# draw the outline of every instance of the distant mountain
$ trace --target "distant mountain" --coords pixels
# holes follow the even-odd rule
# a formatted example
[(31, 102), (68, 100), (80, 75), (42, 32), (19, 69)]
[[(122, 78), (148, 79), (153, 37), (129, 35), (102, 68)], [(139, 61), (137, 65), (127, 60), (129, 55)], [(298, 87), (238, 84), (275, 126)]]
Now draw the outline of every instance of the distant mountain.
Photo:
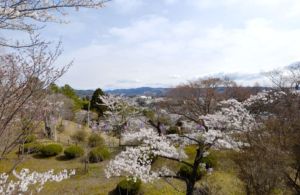
[[(141, 87), (139, 88), (119, 89), (109, 90), (103, 91), (106, 93), (115, 95), (134, 96), (143, 96), (141, 95), (150, 96), (163, 96), (172, 88), (157, 88), (145, 87)], [(76, 94), (81, 97), (85, 97), (87, 96), (91, 97), (93, 95), (94, 91), (95, 90), (75, 90)], [(271, 88), (265, 87), (243, 87), (245, 88), (249, 88), (256, 89), (256, 91), (268, 90)], [(223, 87), (219, 87), (217, 90), (222, 93), (226, 89)]]
[[(139, 96), (143, 95), (150, 96), (162, 96), (171, 88), (157, 88), (145, 87), (142, 87), (138, 88), (120, 89), (109, 90), (103, 91), (106, 93), (115, 95), (134, 96)], [(80, 97), (84, 97), (88, 96), (90, 97), (93, 95), (94, 91), (95, 90), (75, 90), (76, 94)]]
[(145, 87), (141, 87), (139, 88), (121, 89), (109, 90), (105, 91), (106, 93), (111, 94), (117, 95), (134, 96), (138, 96), (142, 95), (151, 96), (164, 96), (166, 93), (170, 88), (157, 88)]

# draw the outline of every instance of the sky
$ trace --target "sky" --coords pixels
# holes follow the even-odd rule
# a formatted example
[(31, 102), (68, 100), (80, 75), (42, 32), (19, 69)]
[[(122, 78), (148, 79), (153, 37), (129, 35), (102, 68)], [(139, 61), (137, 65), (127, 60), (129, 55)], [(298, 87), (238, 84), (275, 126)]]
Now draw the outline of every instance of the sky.
[(73, 66), (59, 81), (60, 85), (68, 83), (75, 89), (94, 89), (99, 87), (104, 89), (131, 88), (144, 86), (157, 87), (172, 87), (184, 82), (203, 77), (228, 75), (239, 83), (245, 85), (251, 85), (258, 81), (262, 86), (267, 83), (261, 73), (291, 64), (300, 60), (300, 0), (151, 0), (113, 0), (100, 9), (81, 9), (77, 11), (71, 11), (66, 18), (69, 22), (64, 24), (49, 24), (42, 34), (51, 40), (62, 39), (64, 51), (58, 62), (60, 65), (74, 60)]

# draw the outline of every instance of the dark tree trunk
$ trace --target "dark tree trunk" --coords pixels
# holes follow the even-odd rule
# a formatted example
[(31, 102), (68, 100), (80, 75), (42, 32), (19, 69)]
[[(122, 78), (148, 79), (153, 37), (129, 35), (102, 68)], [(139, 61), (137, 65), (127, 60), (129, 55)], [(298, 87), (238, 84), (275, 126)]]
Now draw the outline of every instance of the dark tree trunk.
[(52, 136), (52, 131), (49, 123), (47, 118), (46, 116), (44, 120), (45, 130), (47, 138), (50, 138), (51, 140)]
[(195, 184), (195, 182), (187, 181), (186, 184), (186, 195), (193, 195), (194, 188)]
[(198, 175), (197, 174), (197, 170), (198, 172), (199, 165), (203, 157), (203, 151), (201, 150), (201, 146), (199, 146), (199, 149), (198, 147), (194, 162), (192, 169), (193, 169), (192, 174), (190, 178), (187, 178), (186, 186), (187, 185), (186, 195), (193, 195), (195, 185), (196, 181), (200, 179)]
[(151, 120), (148, 121), (150, 124), (151, 125), (158, 131), (159, 136), (163, 135), (162, 134), (161, 126), (161, 122), (157, 122), (157, 124), (155, 123)]

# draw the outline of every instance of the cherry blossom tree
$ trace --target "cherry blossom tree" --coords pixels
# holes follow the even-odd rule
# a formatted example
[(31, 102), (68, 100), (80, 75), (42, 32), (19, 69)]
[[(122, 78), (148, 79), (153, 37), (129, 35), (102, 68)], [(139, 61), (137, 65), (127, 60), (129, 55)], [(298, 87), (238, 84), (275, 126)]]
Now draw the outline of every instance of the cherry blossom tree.
[(140, 112), (133, 104), (124, 97), (119, 96), (107, 95), (103, 95), (105, 96), (100, 96), (101, 101), (102, 99), (103, 105), (107, 107), (107, 111), (104, 112), (104, 116), (106, 120), (106, 124), (112, 125), (112, 129), (119, 139), (119, 145), (121, 145), (121, 138), (122, 132), (126, 129), (128, 129), (130, 119), (132, 119), (138, 116)]
[[(68, 13), (67, 10), (69, 8), (102, 8), (107, 1), (99, 0), (39, 0), (35, 1), (21, 0), (0, 0), (0, 27), (1, 31), (16, 31), (27, 34), (31, 35), (36, 34), (35, 31), (41, 30), (46, 22), (65, 22), (62, 16), (64, 16)], [(46, 42), (41, 40), (37, 39), (33, 42), (29, 42), (18, 39), (16, 40), (12, 40), (7, 37), (0, 37), (0, 46), (10, 47), (14, 48), (29, 47), (35, 46)]]
[[(75, 170), (67, 170), (65, 169), (55, 175), (54, 170), (50, 170), (46, 172), (39, 173), (39, 172), (32, 171), (31, 173), (29, 169), (22, 169), (18, 174), (14, 169), (13, 174), (13, 176), (10, 176), (9, 174), (5, 173), (0, 173), (0, 194), (10, 195), (17, 194), (21, 194), (19, 195), (31, 193), (30, 194), (34, 193), (39, 193), (47, 182), (61, 182), (61, 181), (69, 178), (74, 175), (75, 175)], [(12, 180), (12, 177), (16, 178)]]
[[(0, 66), (0, 76), (1, 80), (0, 85), (0, 150), (0, 159), (16, 147), (20, 140), (31, 132), (23, 131), (31, 128), (26, 127), (32, 122), (41, 120), (43, 104), (45, 105), (44, 99), (46, 94), (46, 90), (49, 85), (54, 82), (63, 75), (68, 68), (68, 66), (59, 70), (52, 65), (60, 54), (59, 50), (54, 52), (49, 51), (48, 45), (41, 45), (38, 47), (30, 47), (25, 50), (20, 51), (16, 56), (15, 53), (0, 56), (1, 65)], [(28, 121), (26, 125), (22, 124), (23, 120)]]
[[(107, 177), (109, 178), (113, 176), (125, 176), (136, 181), (136, 179), (140, 179), (144, 182), (151, 182), (159, 178), (172, 178), (181, 180), (186, 183), (186, 194), (192, 195), (197, 181), (201, 179), (201, 175), (199, 171), (206, 171), (206, 165), (202, 162), (204, 157), (208, 156), (208, 150), (214, 143), (216, 139), (215, 139), (210, 142), (206, 142), (200, 139), (192, 138), (183, 134), (180, 139), (187, 139), (193, 141), (197, 146), (195, 159), (192, 163), (185, 161), (187, 157), (184, 151), (183, 152), (184, 145), (182, 145), (178, 148), (175, 147), (175, 143), (163, 135), (159, 135), (155, 130), (144, 128), (137, 132), (128, 132), (123, 134), (124, 140), (128, 142), (132, 142), (136, 143), (136, 147), (127, 147), (126, 150), (117, 155), (114, 160), (110, 161), (105, 171)], [(164, 166), (158, 169), (153, 169), (152, 165), (156, 157), (162, 158), (177, 162), (186, 166), (191, 170), (191, 174), (188, 176), (181, 173), (176, 173)]]
[[(36, 1), (20, 0), (0, 0), (0, 28), (1, 32), (0, 41), (1, 52), (0, 57), (0, 154), (0, 160), (17, 146), (24, 137), (29, 134), (28, 129), (32, 130), (29, 126), (33, 122), (37, 122), (43, 120), (39, 117), (44, 115), (42, 109), (46, 103), (44, 99), (47, 93), (47, 88), (64, 74), (72, 63), (64, 65), (60, 65), (61, 68), (57, 68), (58, 66), (55, 62), (62, 52), (61, 43), (59, 43), (55, 46), (51, 45), (48, 41), (42, 40), (39, 34), (48, 22), (61, 22), (68, 8), (98, 8), (103, 7), (105, 1), (95, 0), (40, 0)], [(11, 31), (20, 33), (20, 36), (10, 37)], [(23, 38), (27, 35), (28, 38)]]

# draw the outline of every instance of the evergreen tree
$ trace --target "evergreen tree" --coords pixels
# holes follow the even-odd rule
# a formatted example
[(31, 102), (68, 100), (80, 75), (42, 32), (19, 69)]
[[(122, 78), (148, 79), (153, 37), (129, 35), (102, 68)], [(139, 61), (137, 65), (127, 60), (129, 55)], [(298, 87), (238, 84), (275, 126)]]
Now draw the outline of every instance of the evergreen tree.
[(97, 89), (96, 89), (92, 96), (90, 107), (93, 111), (97, 112), (99, 117), (102, 116), (103, 116), (103, 114), (106, 110), (107, 109), (105, 105), (103, 105), (103, 103), (101, 99), (100, 100), (100, 96), (103, 96), (104, 94), (104, 92), (99, 88)]

